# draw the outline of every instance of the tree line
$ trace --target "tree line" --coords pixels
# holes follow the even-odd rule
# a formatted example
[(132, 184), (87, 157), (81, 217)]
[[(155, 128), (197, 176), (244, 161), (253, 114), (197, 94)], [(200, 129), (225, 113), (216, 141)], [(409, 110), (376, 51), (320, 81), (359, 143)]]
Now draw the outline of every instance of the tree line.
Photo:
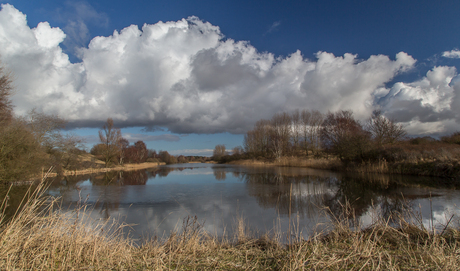
[(157, 154), (156, 150), (148, 149), (145, 143), (141, 140), (136, 141), (132, 146), (127, 139), (123, 137), (120, 129), (115, 127), (113, 119), (109, 118), (108, 119), (99, 132), (100, 143), (94, 145), (90, 151), (97, 158), (105, 162), (105, 168), (114, 165), (122, 165), (126, 163), (162, 162), (169, 164), (184, 163), (197, 161), (202, 162), (208, 160), (204, 157), (196, 156), (182, 156), (184, 155), (175, 156), (170, 154), (166, 151), (160, 150)]
[(420, 137), (409, 137), (402, 124), (386, 117), (378, 110), (372, 112), (370, 116), (364, 121), (360, 121), (355, 118), (351, 110), (342, 110), (324, 114), (318, 111), (304, 109), (290, 113), (283, 112), (275, 114), (271, 119), (262, 119), (256, 122), (253, 128), (245, 134), (243, 143), (244, 147), (236, 147), (228, 152), (224, 145), (216, 145), (213, 154), (213, 160), (223, 163), (243, 159), (277, 159), (283, 157), (328, 157), (332, 155), (344, 162), (375, 162), (382, 161), (393, 162), (410, 161), (415, 162), (440, 161), (452, 161), (459, 158), (458, 151), (460, 143), (460, 132), (455, 132), (450, 135), (443, 136), (439, 140), (428, 136)]
[(285, 156), (319, 156), (329, 154), (335, 155), (343, 161), (365, 161), (383, 158), (378, 152), (383, 148), (392, 145), (405, 139), (407, 134), (402, 125), (391, 119), (386, 118), (380, 111), (374, 111), (363, 124), (355, 118), (351, 110), (342, 110), (325, 114), (315, 110), (297, 110), (290, 114), (285, 112), (276, 114), (270, 119), (262, 119), (255, 124), (253, 129), (247, 132), (244, 138), (244, 149), (247, 156), (255, 158), (259, 157), (266, 158), (279, 158)]

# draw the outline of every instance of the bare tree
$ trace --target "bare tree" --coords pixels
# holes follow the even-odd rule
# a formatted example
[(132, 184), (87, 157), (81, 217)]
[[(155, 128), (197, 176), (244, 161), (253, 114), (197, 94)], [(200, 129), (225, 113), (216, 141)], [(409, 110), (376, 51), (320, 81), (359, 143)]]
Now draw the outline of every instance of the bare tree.
[(301, 128), (302, 128), (301, 121), (301, 114), (298, 109), (291, 114), (291, 126), (292, 150), (294, 154), (297, 154), (300, 148)]
[(214, 150), (213, 153), (213, 159), (218, 160), (219, 160), (224, 156), (226, 155), (226, 149), (225, 145), (216, 145)]
[(310, 123), (309, 128), (308, 135), (312, 152), (315, 153), (313, 154), (318, 153), (321, 147), (321, 141), (320, 134), (324, 118), (323, 114), (316, 110), (312, 111), (311, 112)]
[(323, 114), (316, 110), (312, 111), (307, 110), (303, 110), (300, 115), (301, 129), (302, 134), (303, 144), (302, 144), (307, 156), (310, 149), (314, 155), (315, 151), (317, 153), (320, 148), (321, 143), (320, 136), (320, 131), (322, 126), (323, 120)]
[(26, 117), (29, 127), (30, 127), (39, 143), (44, 147), (49, 154), (53, 149), (63, 141), (63, 136), (61, 132), (61, 129), (65, 128), (66, 121), (58, 116), (56, 115), (51, 115), (40, 112), (35, 109), (31, 109), (28, 113)]
[(362, 157), (365, 152), (369, 141), (369, 135), (362, 127), (358, 121), (354, 119), (352, 111), (341, 111), (334, 113), (328, 113), (321, 129), (321, 139), (325, 148), (335, 154), (342, 160), (350, 160)]
[(375, 142), (380, 146), (386, 144), (392, 144), (403, 139), (406, 135), (406, 132), (401, 124), (396, 124), (394, 120), (387, 118), (381, 114), (381, 111), (377, 110), (373, 111), (372, 115), (369, 119), (366, 125), (366, 130), (370, 132)]
[(290, 136), (291, 124), (291, 118), (287, 113), (283, 112), (283, 113), (276, 114), (272, 117), (271, 122), (271, 137), (272, 151), (276, 158), (280, 158), (282, 156), (287, 154)]
[(310, 145), (309, 138), (309, 134), (311, 126), (310, 127), (311, 112), (307, 110), (302, 110), (301, 114), (300, 115), (301, 128), (303, 143), (302, 145), (306, 155), (308, 156), (309, 146)]
[(12, 118), (13, 108), (10, 97), (11, 97), (13, 89), (12, 81), (11, 78), (11, 74), (7, 72), (5, 72), (4, 67), (3, 67), (0, 62), (0, 124), (11, 121)]
[(244, 139), (244, 143), (245, 151), (250, 154), (256, 156), (260, 156), (267, 157), (270, 153), (270, 144), (271, 128), (272, 130), (271, 124), (269, 120), (262, 119), (262, 120), (257, 121), (255, 125), (254, 124), (254, 129), (250, 131), (245, 135)]
[(233, 148), (232, 151), (232, 155), (242, 155), (244, 152), (243, 148), (241, 146), (237, 146)]
[(122, 136), (118, 142), (118, 144), (120, 149), (118, 163), (121, 165), (123, 165), (125, 161), (124, 161), (126, 154), (125, 152), (129, 145), (129, 141), (123, 137)]
[(108, 118), (102, 129), (99, 132), (99, 137), (102, 144), (104, 144), (103, 157), (105, 163), (105, 167), (108, 167), (116, 159), (120, 152), (120, 147), (119, 142), (122, 137), (120, 129), (114, 127), (113, 118)]
[(56, 115), (48, 114), (32, 109), (25, 118), (29, 127), (38, 143), (42, 146), (45, 152), (50, 155), (49, 160), (50, 165), (54, 166), (59, 172), (62, 168), (67, 169), (76, 168), (79, 163), (79, 158), (80, 149), (82, 146), (82, 139), (74, 134), (63, 134), (61, 129), (65, 128), (66, 122), (65, 120)]
[(138, 163), (141, 163), (146, 161), (148, 155), (148, 151), (145, 143), (144, 142), (139, 140), (134, 145), (134, 146), (136, 149), (136, 151)]
[(53, 147), (51, 153), (54, 160), (54, 164), (65, 169), (75, 169), (80, 165), (79, 155), (82, 151), (81, 150), (83, 142), (81, 138), (73, 134), (59, 134), (59, 135), (54, 142)]

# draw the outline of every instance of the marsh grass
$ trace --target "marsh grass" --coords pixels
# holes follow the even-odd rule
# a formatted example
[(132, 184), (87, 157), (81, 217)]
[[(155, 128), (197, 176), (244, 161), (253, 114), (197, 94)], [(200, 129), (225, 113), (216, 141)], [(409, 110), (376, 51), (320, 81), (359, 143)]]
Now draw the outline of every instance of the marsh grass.
[[(9, 221), (2, 220), (0, 227), (0, 270), (7, 270), (458, 270), (460, 266), (460, 233), (453, 224), (447, 224), (442, 233), (427, 229), (415, 214), (410, 220), (404, 215), (390, 219), (377, 217), (372, 225), (362, 229), (349, 206), (345, 205), (343, 214), (339, 217), (335, 217), (330, 213), (331, 221), (328, 225), (305, 241), (301, 236), (293, 220), (293, 241), (284, 245), (280, 240), (284, 234), (276, 231), (253, 238), (243, 218), (237, 218), (236, 232), (234, 238), (219, 238), (206, 233), (196, 217), (185, 218), (181, 229), (164, 238), (153, 238), (140, 244), (123, 234), (123, 230), (127, 225), (92, 220), (84, 215), (87, 211), (83, 201), (75, 210), (72, 215), (63, 215), (60, 211), (57, 199), (44, 196), (47, 186), (42, 182), (38, 188), (27, 195), (17, 213)], [(6, 199), (2, 205), (3, 210), (7, 205)]]

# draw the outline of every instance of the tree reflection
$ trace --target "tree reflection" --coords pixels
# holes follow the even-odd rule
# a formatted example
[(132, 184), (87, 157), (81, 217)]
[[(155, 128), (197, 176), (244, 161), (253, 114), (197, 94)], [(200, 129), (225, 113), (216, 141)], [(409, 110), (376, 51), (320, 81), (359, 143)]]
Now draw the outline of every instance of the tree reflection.
[(226, 179), (226, 175), (227, 169), (225, 168), (213, 168), (213, 173), (216, 179), (216, 180), (220, 181), (224, 181)]
[[(395, 214), (402, 214), (410, 202), (398, 191), (401, 187), (400, 176), (382, 175), (335, 174), (326, 171), (321, 174), (306, 175), (305, 172), (297, 172), (284, 167), (255, 173), (242, 172), (233, 175), (240, 176), (246, 182), (248, 193), (256, 198), (259, 205), (265, 208), (276, 208), (281, 215), (298, 213), (302, 217), (314, 218), (322, 207), (328, 208), (331, 214), (337, 218), (351, 219), (360, 217), (368, 212), (371, 208), (375, 208), (379, 217), (390, 221), (395, 218)], [(416, 199), (422, 196), (413, 195)]]
[(122, 179), (123, 173), (124, 172), (120, 172), (110, 171), (111, 172), (106, 172), (103, 174), (98, 175), (94, 175), (90, 177), (90, 182), (95, 186), (116, 185), (123, 185)]
[(403, 212), (408, 203), (398, 191), (399, 185), (391, 175), (359, 174), (344, 174), (338, 183), (338, 188), (336, 193), (325, 201), (325, 204), (336, 218), (346, 218), (348, 219), (360, 217), (366, 213), (372, 208), (377, 211), (376, 215), (388, 221), (396, 217), (395, 215)]
[[(101, 215), (104, 219), (110, 218), (112, 211), (117, 211), (119, 207), (120, 200), (121, 200), (125, 191), (124, 189), (103, 189), (99, 194), (99, 198), (94, 207), (96, 211), (98, 208)], [(104, 174), (100, 175), (90, 178), (90, 182), (95, 186), (123, 186), (123, 172), (107, 172)]]
[(302, 217), (312, 217), (318, 214), (318, 207), (323, 206), (325, 198), (328, 194), (333, 193), (334, 188), (335, 178), (331, 177), (324, 177), (312, 175), (296, 175), (289, 171), (289, 175), (283, 170), (277, 170), (277, 172), (272, 172), (268, 171), (256, 174), (244, 174), (244, 179), (247, 185), (248, 194), (256, 198), (260, 206), (267, 208), (276, 208), (281, 215), (286, 215), (290, 213), (297, 213)]
[(175, 171), (176, 169), (172, 167), (158, 167), (156, 168), (152, 168), (147, 170), (149, 179), (150, 178), (162, 177), (166, 177), (168, 176), (170, 172)]
[(148, 179), (148, 175), (146, 171), (129, 171), (123, 173), (123, 179), (122, 181), (123, 185), (144, 185), (146, 184)]

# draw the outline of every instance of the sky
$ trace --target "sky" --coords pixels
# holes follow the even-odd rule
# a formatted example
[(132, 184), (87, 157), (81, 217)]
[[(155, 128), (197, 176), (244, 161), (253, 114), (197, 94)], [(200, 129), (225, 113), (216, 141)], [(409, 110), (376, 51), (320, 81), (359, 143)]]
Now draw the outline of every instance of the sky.
[(229, 149), (242, 144), (244, 135), (259, 119), (270, 119), (275, 113), (306, 109), (324, 112), (352, 109), (357, 120), (365, 121), (376, 108), (403, 125), (411, 136), (440, 136), (460, 130), (460, 16), (460, 1), (393, 0), (383, 1), (334, 1), (330, 0), (298, 1), (174, 1), (142, 1), (99, 0), (89, 1), (18, 0), (0, 1), (0, 61), (13, 75), (16, 94), (12, 97), (16, 115), (23, 115), (33, 108), (48, 114), (56, 114), (68, 121), (67, 130), (83, 137), (89, 148), (98, 142), (97, 132), (109, 117), (131, 143), (141, 139), (152, 149), (187, 155), (211, 155), (216, 144), (224, 144)]

